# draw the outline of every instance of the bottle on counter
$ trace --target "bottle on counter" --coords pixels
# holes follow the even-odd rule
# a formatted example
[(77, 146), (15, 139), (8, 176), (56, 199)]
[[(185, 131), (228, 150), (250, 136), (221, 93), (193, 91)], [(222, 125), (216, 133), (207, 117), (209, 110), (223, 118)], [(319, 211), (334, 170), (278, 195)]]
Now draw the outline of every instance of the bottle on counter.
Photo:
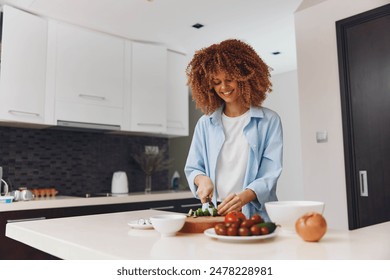
[(173, 174), (171, 181), (171, 188), (175, 191), (177, 191), (179, 188), (180, 175), (178, 171), (175, 171)]

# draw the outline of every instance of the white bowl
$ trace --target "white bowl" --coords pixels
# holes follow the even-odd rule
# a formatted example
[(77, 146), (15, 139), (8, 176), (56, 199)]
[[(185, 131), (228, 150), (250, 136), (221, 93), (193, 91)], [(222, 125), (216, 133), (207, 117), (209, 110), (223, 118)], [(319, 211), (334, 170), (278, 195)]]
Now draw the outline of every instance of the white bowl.
[(274, 201), (272, 202), (266, 202), (265, 207), (271, 221), (281, 226), (281, 229), (287, 232), (295, 232), (295, 224), (298, 219), (303, 215), (309, 212), (315, 212), (323, 214), (324, 208), (324, 202), (316, 201)]
[(150, 217), (150, 220), (155, 230), (157, 230), (161, 235), (162, 236), (174, 236), (184, 225), (186, 219), (186, 215), (180, 214), (161, 214), (163, 215), (158, 215)]

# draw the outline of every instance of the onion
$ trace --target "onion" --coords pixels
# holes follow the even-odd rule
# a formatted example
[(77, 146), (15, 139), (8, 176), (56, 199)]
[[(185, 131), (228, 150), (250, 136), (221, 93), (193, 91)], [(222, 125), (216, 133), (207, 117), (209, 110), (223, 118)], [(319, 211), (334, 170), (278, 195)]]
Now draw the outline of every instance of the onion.
[(325, 218), (321, 214), (314, 212), (309, 212), (300, 217), (295, 223), (295, 227), (296, 231), (301, 238), (306, 241), (313, 242), (317, 242), (323, 237), (327, 230), (327, 224)]

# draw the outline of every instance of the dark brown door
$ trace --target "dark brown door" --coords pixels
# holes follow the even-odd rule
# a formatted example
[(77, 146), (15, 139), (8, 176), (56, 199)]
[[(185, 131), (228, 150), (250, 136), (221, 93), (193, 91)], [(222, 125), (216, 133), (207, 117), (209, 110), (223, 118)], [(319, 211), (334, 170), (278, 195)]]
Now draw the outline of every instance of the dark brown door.
[(336, 22), (338, 45), (343, 123), (347, 186), (349, 229), (353, 229), (383, 222), (390, 221), (390, 5), (386, 5), (379, 8)]

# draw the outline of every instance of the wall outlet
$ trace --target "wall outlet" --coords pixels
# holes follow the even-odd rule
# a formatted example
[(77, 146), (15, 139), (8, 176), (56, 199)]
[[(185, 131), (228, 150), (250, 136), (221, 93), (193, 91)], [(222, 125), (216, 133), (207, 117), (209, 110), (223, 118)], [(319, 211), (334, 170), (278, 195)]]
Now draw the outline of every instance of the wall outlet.
[(149, 155), (152, 154), (152, 155), (154, 154), (158, 154), (159, 152), (159, 147), (157, 146), (145, 146), (145, 154)]

